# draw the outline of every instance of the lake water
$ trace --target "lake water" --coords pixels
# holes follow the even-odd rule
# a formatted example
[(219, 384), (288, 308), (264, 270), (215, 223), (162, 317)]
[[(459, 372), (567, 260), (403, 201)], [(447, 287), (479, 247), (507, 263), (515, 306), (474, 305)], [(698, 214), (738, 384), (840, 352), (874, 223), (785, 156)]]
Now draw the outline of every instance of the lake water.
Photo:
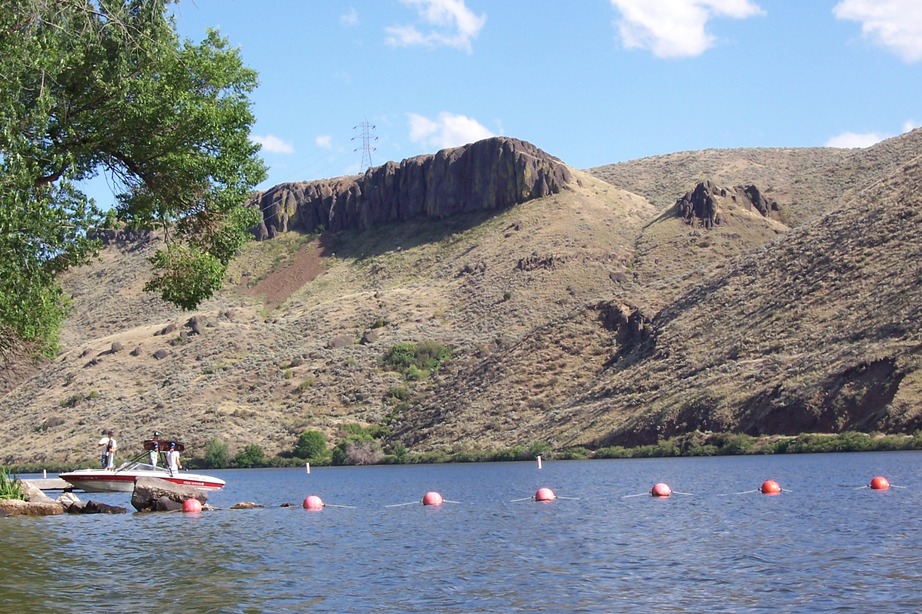
[[(312, 610), (342, 612), (657, 611), (920, 612), (922, 601), (922, 452), (673, 459), (556, 461), (484, 464), (314, 468), (212, 471), (229, 482), (223, 491), (209, 494), (209, 503), (225, 509), (214, 512), (0, 518), (3, 549), (0, 580), (0, 607), (7, 611), (56, 612), (75, 609), (120, 612), (287, 612)], [(130, 507), (128, 493), (78, 494), (82, 497)], [(550, 487), (562, 499), (549, 503), (514, 500), (532, 497), (539, 487)], [(675, 494), (666, 500), (643, 495), (657, 482), (668, 482)], [(785, 492), (773, 497), (754, 493), (766, 479), (778, 480)], [(310, 494), (320, 495), (329, 507), (310, 513), (299, 505)], [(894, 487), (884, 492), (863, 488), (875, 474), (886, 476)], [(439, 491), (448, 502), (436, 509), (419, 502), (427, 491)], [(265, 504), (265, 509), (226, 509), (242, 500)]]

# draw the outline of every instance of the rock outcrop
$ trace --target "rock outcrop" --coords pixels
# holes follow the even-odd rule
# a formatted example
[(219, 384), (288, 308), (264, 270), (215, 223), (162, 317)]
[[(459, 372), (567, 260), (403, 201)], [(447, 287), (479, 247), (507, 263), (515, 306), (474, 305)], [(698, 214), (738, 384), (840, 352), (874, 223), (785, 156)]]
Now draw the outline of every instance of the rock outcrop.
[(570, 170), (564, 163), (527, 142), (507, 137), (495, 137), (464, 146), (442, 150), (433, 155), (423, 155), (369, 169), (362, 175), (324, 180), (281, 184), (255, 196), (250, 205), (259, 206), (263, 219), (255, 231), (257, 239), (263, 240), (290, 230), (312, 232), (322, 229), (334, 231), (349, 229), (363, 230), (383, 224), (422, 218), (440, 219), (463, 213), (503, 209), (537, 198), (560, 192), (571, 180)]
[(722, 201), (727, 200), (758, 211), (764, 217), (771, 217), (779, 212), (780, 208), (777, 202), (763, 195), (755, 185), (742, 185), (731, 188), (724, 188), (717, 186), (710, 181), (704, 181), (697, 184), (694, 190), (688, 192), (676, 201), (674, 207), (677, 214), (689, 224), (696, 224), (708, 229), (722, 222), (721, 211)]

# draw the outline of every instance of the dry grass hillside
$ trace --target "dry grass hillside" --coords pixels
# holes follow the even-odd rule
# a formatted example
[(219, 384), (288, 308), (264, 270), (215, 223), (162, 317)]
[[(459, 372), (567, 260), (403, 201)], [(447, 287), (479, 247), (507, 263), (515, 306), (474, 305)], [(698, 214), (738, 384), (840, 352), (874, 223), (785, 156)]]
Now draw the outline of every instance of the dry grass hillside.
[[(149, 256), (157, 240), (109, 245), (95, 263), (69, 273), (63, 281), (75, 307), (62, 335), (61, 355), (0, 398), (0, 413), (6, 426), (0, 464), (91, 462), (101, 429), (116, 428), (127, 455), (155, 429), (184, 439), (195, 456), (211, 436), (228, 442), (233, 453), (254, 442), (271, 454), (291, 449), (302, 430), (319, 429), (335, 441), (344, 423), (382, 424), (413, 449), (469, 449), (547, 442), (554, 446), (643, 442), (694, 428), (764, 433), (869, 429), (901, 431), (921, 428), (920, 337), (922, 130), (862, 150), (726, 150), (675, 154), (580, 172), (565, 191), (494, 214), (467, 215), (434, 222), (414, 222), (319, 237), (290, 234), (248, 246), (231, 268), (226, 289), (192, 313), (181, 312), (142, 292)], [(769, 218), (736, 201), (720, 200), (722, 223), (710, 229), (677, 217), (670, 205), (706, 178), (726, 188), (753, 183), (782, 206)], [(453, 357), (434, 375), (414, 382), (381, 364), (388, 349), (401, 342), (450, 345)]]

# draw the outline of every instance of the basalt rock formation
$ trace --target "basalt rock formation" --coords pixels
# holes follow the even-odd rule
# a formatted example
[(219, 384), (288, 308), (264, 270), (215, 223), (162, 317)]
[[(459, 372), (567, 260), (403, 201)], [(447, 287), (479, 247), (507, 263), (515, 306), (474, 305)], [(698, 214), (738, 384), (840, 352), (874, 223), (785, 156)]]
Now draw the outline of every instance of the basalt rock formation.
[(261, 210), (262, 220), (255, 231), (257, 239), (264, 240), (290, 230), (313, 232), (317, 230), (364, 230), (383, 224), (421, 218), (440, 219), (463, 213), (503, 209), (537, 198), (558, 193), (571, 181), (571, 172), (564, 163), (527, 142), (507, 137), (495, 137), (464, 146), (442, 150), (432, 155), (423, 155), (369, 169), (364, 175), (307, 182), (284, 183), (256, 195), (251, 204)]
[(764, 217), (770, 217), (780, 211), (779, 204), (771, 198), (765, 197), (755, 185), (742, 185), (731, 188), (719, 187), (709, 180), (697, 184), (694, 190), (688, 192), (676, 201), (674, 208), (677, 214), (690, 224), (697, 224), (709, 229), (722, 222), (721, 214), (721, 204), (725, 199), (756, 210)]

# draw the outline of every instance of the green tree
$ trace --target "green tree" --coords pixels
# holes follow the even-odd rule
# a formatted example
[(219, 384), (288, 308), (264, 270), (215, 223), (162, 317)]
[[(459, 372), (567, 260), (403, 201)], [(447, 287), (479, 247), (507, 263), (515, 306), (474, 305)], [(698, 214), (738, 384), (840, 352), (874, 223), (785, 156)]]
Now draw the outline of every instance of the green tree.
[(179, 40), (167, 9), (172, 0), (5, 0), (0, 11), (0, 238), (0, 354), (24, 347), (49, 355), (55, 351), (58, 330), (69, 305), (58, 284), (58, 274), (91, 258), (99, 245), (91, 239), (93, 229), (113, 223), (79, 190), (80, 182), (103, 173), (114, 187), (118, 222), (137, 229), (162, 230), (165, 241), (152, 260), (153, 276), (145, 287), (184, 309), (192, 309), (220, 288), (227, 265), (248, 237), (247, 229), (258, 221), (258, 212), (243, 206), (251, 189), (265, 177), (265, 168), (257, 154), (259, 146), (248, 139), (253, 119), (248, 96), (257, 85), (257, 74), (243, 65), (237, 50), (212, 30), (200, 44)]
[(263, 466), (266, 464), (266, 460), (264, 450), (257, 444), (249, 444), (235, 456), (234, 461), (237, 467), (248, 468)]
[(205, 446), (204, 461), (208, 467), (215, 468), (226, 468), (229, 464), (229, 458), (228, 445), (224, 442), (212, 436), (206, 441)]
[(302, 433), (299, 437), (294, 452), (295, 456), (304, 459), (313, 459), (320, 458), (326, 455), (327, 449), (327, 442), (323, 434), (315, 430), (309, 430)]

